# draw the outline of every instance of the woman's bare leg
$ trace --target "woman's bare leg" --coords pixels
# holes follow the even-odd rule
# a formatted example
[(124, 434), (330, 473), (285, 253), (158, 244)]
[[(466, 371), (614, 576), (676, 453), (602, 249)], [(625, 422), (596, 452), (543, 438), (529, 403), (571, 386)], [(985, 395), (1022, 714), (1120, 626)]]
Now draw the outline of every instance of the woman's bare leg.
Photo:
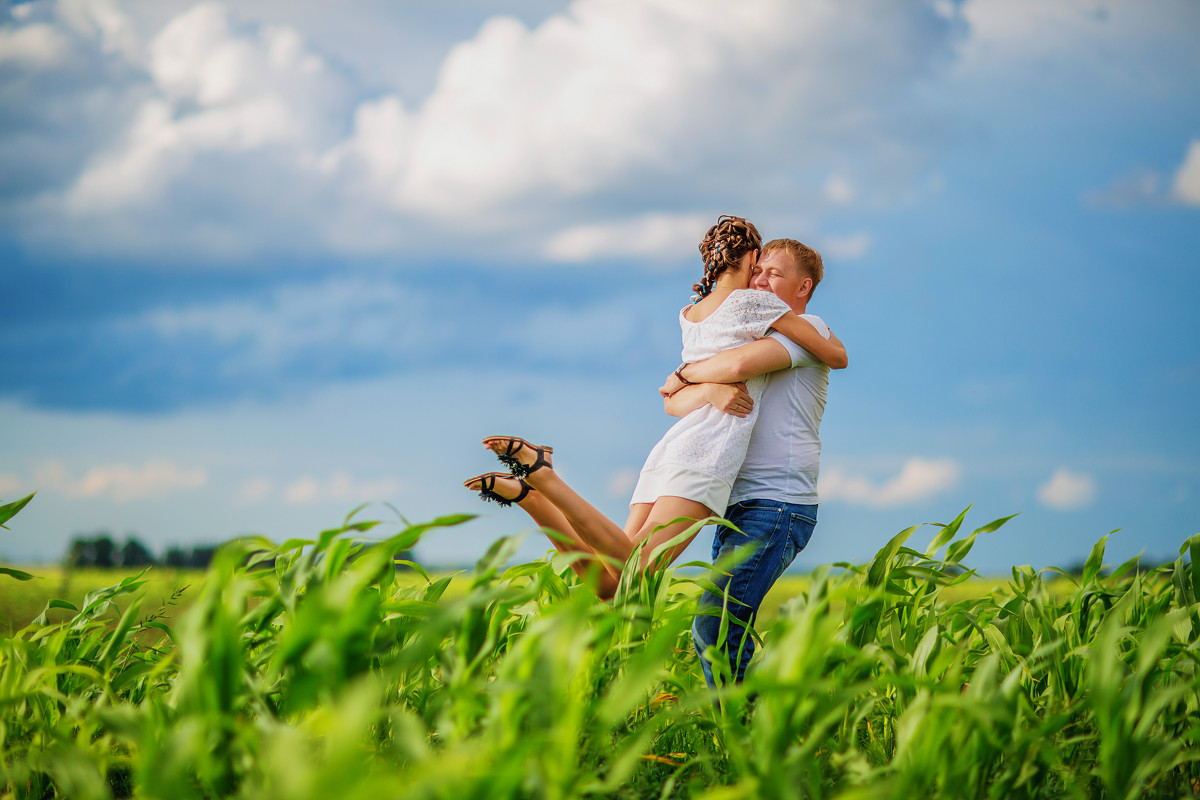
[(623, 530), (574, 491), (550, 467), (533, 471), (525, 480), (559, 510), (587, 546), (597, 553), (610, 557), (622, 564), (629, 558), (633, 548), (633, 542)]
[(625, 524), (624, 531), (627, 537), (632, 541), (636, 542), (635, 536), (645, 523), (654, 504), (646, 503), (639, 503), (630, 505), (630, 513)]
[[(625, 532), (618, 529), (615, 524), (575, 492), (551, 469), (541, 469), (529, 475), (526, 480), (561, 512), (583, 541), (595, 551), (625, 562), (637, 544), (646, 540), (641, 556), (643, 569), (649, 566), (651, 555), (655, 548), (684, 532), (696, 521), (713, 516), (711, 510), (701, 503), (683, 498), (670, 496), (659, 497), (654, 504), (633, 504)], [(694, 537), (694, 533), (689, 538), (672, 546), (658, 556), (655, 567), (661, 569), (674, 562)]]
[[(560, 536), (554, 536), (547, 533), (547, 537), (559, 552), (566, 554), (583, 554), (589, 558), (573, 560), (570, 566), (580, 578), (589, 583), (595, 581), (597, 593), (602, 597), (611, 597), (615, 591), (620, 575), (619, 569), (595, 557), (595, 551), (585, 543), (560, 511), (540, 493), (534, 489), (516, 503), (545, 532), (554, 532)], [(491, 489), (502, 497), (516, 498), (522, 490), (516, 478), (496, 477)], [(465, 485), (474, 492), (480, 488), (480, 482), (468, 481)]]
[[(525, 477), (526, 482), (538, 493), (542, 494), (563, 516), (585, 546), (622, 564), (627, 561), (637, 543), (648, 540), (641, 554), (643, 570), (649, 565), (651, 554), (656, 547), (682, 533), (697, 520), (712, 516), (712, 511), (699, 502), (671, 496), (659, 497), (654, 504), (634, 504), (624, 531), (572, 489), (548, 465), (534, 470)], [(693, 536), (671, 547), (656, 559), (655, 567), (661, 569), (673, 562), (692, 540)], [(512, 455), (525, 466), (534, 466), (536, 453), (531, 445), (523, 445)], [(501, 455), (509, 448), (510, 437), (490, 437), (484, 440), (485, 446)]]
[(560, 552), (566, 554), (584, 554), (587, 558), (572, 560), (571, 567), (580, 578), (586, 582), (597, 581), (597, 594), (603, 597), (611, 597), (619, 580), (619, 568), (596, 556), (596, 551), (587, 545), (562, 513), (541, 493), (535, 490), (529, 493), (518, 504), (543, 531), (552, 531), (561, 535), (547, 537)]
[[(646, 541), (641, 557), (643, 570), (650, 565), (651, 554), (657, 547), (681, 534), (697, 521), (714, 515), (708, 507), (698, 502), (675, 496), (662, 496), (655, 501), (646, 518), (633, 537), (634, 544)], [(661, 569), (673, 563), (695, 537), (697, 532), (667, 549), (657, 557), (655, 567)]]
[[(627, 561), (636, 543), (646, 539), (650, 539), (643, 553), (643, 567), (654, 547), (686, 530), (691, 521), (669, 524), (677, 518), (702, 519), (711, 515), (710, 510), (701, 503), (676, 497), (661, 497), (652, 505), (634, 504), (624, 531), (566, 484), (551, 467), (543, 467), (530, 473), (525, 480), (560, 511), (585, 545), (597, 553), (616, 559), (620, 563)], [(532, 467), (537, 455), (531, 446), (521, 446), (513, 456), (522, 463)], [(508, 436), (485, 439), (485, 446), (499, 453), (507, 450)], [(687, 542), (672, 547), (660, 564), (670, 564), (686, 546)], [(659, 532), (653, 529), (664, 526)]]

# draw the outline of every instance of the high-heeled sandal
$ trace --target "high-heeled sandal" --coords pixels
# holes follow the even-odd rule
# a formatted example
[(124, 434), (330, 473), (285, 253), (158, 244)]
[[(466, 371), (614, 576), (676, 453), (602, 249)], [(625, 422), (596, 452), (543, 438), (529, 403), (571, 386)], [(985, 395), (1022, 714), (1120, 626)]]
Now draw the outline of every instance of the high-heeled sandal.
[[(495, 452), (499, 461), (511, 470), (513, 477), (522, 478), (543, 467), (553, 468), (552, 461), (553, 448), (549, 446), (537, 446), (519, 437), (491, 436), (482, 440), (485, 445), (493, 441), (506, 441), (504, 453)], [(523, 447), (528, 447), (538, 455), (534, 464), (526, 466), (516, 459), (515, 455)]]
[[(502, 507), (508, 507), (523, 500), (533, 488), (518, 476), (496, 472), (490, 472), (471, 478), (464, 482), (464, 487), (470, 488), (470, 484), (480, 481), (479, 496), (482, 500), (496, 502)], [(499, 478), (515, 478), (521, 486), (521, 493), (516, 498), (505, 498), (494, 491), (495, 481)]]

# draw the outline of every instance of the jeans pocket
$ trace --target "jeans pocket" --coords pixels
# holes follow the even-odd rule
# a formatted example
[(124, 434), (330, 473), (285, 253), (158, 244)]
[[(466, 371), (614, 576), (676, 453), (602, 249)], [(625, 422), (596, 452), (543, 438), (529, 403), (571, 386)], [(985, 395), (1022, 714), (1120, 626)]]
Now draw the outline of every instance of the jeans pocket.
[(757, 540), (769, 537), (783, 522), (783, 509), (777, 504), (758, 504), (750, 505), (756, 501), (746, 501), (737, 508), (735, 513), (730, 515), (729, 520), (743, 532), (746, 540)]
[(816, 525), (816, 519), (807, 515), (796, 512), (790, 512), (789, 537), (798, 553), (804, 549), (810, 540)]

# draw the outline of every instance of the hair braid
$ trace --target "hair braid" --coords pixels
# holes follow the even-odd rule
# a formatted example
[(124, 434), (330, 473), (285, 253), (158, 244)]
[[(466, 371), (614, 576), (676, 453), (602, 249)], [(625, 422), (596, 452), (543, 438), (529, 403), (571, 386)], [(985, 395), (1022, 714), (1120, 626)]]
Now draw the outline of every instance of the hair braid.
[(722, 215), (716, 224), (710, 228), (698, 248), (705, 264), (705, 270), (700, 282), (693, 285), (693, 302), (697, 302), (710, 293), (718, 277), (728, 269), (736, 269), (745, 254), (761, 247), (762, 239), (755, 226), (744, 218), (728, 215)]

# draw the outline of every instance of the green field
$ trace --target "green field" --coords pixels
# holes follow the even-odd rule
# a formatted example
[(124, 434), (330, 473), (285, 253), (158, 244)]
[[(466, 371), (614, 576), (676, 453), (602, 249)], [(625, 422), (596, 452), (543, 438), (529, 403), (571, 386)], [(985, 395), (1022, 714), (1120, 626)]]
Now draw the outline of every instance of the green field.
[[(940, 529), (924, 553), (905, 546), (912, 529), (894, 537), (869, 564), (784, 580), (764, 613), (765, 642), (745, 683), (711, 694), (704, 685), (689, 634), (700, 575), (627, 573), (615, 601), (600, 603), (560, 558), (507, 566), (517, 544), (504, 538), (467, 575), (435, 576), (396, 572), (393, 554), (413, 547), (426, 529), (465, 522), (462, 516), (394, 532), (367, 521), (281, 545), (247, 539), (226, 545), (207, 574), (153, 570), (142, 575), (52, 571), (21, 583), (2, 575), (5, 619), (24, 626), (0, 640), (0, 796), (26, 798), (704, 798), (1194, 798), (1200, 788), (1200, 603), (1200, 535), (1186, 543), (1179, 561), (1146, 572), (1134, 561), (1105, 572), (1101, 539), (1076, 577), (1015, 569), (1011, 581), (980, 581), (960, 567), (978, 535), (989, 535), (1003, 520), (966, 532), (962, 515)], [(369, 548), (350, 538), (382, 533)]]
[[(26, 625), (45, 610), (49, 601), (58, 597), (79, 607), (88, 593), (110, 586), (142, 571), (114, 569), (68, 569), (58, 566), (35, 565), (21, 568), (35, 577), (29, 582), (0, 581), (0, 634), (10, 635)], [(152, 611), (168, 622), (187, 607), (206, 577), (201, 570), (184, 570), (155, 566), (144, 572), (142, 585), (129, 599), (141, 601), (141, 607)], [(785, 574), (772, 589), (762, 605), (758, 628), (768, 630), (781, 605), (803, 594), (811, 583), (808, 575)], [(986, 597), (1008, 585), (1006, 579), (974, 577), (961, 584), (943, 589), (942, 600), (955, 600)], [(468, 570), (450, 574), (451, 581), (444, 596), (453, 597), (467, 591), (472, 580)], [(50, 622), (68, 619), (70, 612), (53, 608), (47, 615)], [(399, 573), (397, 581), (415, 583), (422, 579), (415, 573)], [(688, 587), (679, 586), (681, 592), (689, 592)], [(697, 587), (691, 587), (690, 592), (698, 595)], [(118, 610), (112, 609), (109, 616), (115, 617)]]
[[(50, 600), (58, 598), (79, 606), (87, 593), (109, 586), (139, 572), (97, 569), (68, 569), (38, 565), (20, 568), (35, 576), (31, 580), (19, 582), (5, 579), (0, 582), (0, 633), (10, 635), (41, 614)], [(167, 617), (174, 617), (188, 602), (191, 590), (203, 582), (205, 575), (199, 571), (153, 567), (145, 574), (146, 581), (136, 593), (145, 609), (161, 608)], [(54, 608), (47, 616), (50, 621), (69, 619), (70, 611)], [(177, 591), (180, 596), (174, 601), (170, 600)]]

